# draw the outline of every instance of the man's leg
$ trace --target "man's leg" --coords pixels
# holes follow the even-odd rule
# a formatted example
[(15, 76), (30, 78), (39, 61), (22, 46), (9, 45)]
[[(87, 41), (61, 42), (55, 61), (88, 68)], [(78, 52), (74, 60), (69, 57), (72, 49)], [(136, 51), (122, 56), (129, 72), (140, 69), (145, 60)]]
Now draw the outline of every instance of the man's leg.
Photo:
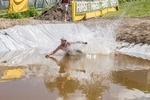
[(77, 51), (75, 52), (82, 53), (82, 51), (80, 50), (74, 50)]
[(65, 18), (65, 12), (66, 8), (64, 3), (62, 3), (62, 10), (63, 8), (62, 16), (62, 20), (66, 19)]
[(65, 10), (64, 16), (64, 20), (66, 23), (67, 19), (67, 12)]
[(67, 16), (68, 8), (68, 4), (65, 4), (65, 12), (64, 17), (66, 23), (67, 20)]

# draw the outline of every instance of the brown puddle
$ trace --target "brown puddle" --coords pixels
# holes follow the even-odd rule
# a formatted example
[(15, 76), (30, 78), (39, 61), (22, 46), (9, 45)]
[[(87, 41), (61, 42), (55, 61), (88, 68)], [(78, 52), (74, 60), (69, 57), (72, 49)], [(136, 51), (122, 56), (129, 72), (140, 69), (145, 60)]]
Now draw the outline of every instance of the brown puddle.
[(87, 55), (85, 56), (75, 56), (53, 57), (48, 59), (44, 58), (47, 63), (43, 64), (38, 63), (34, 64), (28, 64), (24, 66), (7, 66), (1, 65), (0, 70), (0, 96), (2, 100), (132, 100), (149, 100), (150, 84), (150, 61), (140, 59), (122, 55), (111, 55), (107, 56), (103, 55)]

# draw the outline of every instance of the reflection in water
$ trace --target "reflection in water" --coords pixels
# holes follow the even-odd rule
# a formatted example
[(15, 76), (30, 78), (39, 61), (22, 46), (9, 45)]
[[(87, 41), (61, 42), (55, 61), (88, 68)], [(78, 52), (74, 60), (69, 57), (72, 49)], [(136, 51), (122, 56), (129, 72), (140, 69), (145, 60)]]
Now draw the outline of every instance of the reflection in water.
[(150, 61), (148, 60), (146, 60), (138, 58), (128, 56), (124, 55), (116, 55), (115, 58), (115, 67), (120, 70), (139, 70), (146, 69), (150, 69)]
[(80, 60), (82, 56), (78, 55), (80, 56), (73, 56), (65, 55), (59, 62), (56, 58), (52, 57), (48, 57), (55, 62), (56, 62), (56, 64), (60, 67), (59, 71), (60, 75), (62, 73), (64, 73), (68, 70), (73, 70), (78, 71), (85, 72), (85, 69), (84, 68), (80, 69), (79, 69), (74, 66), (74, 68), (71, 68), (71, 63), (72, 63), (76, 62)]
[[(122, 55), (111, 55), (107, 56), (103, 55), (95, 55), (73, 56), (68, 56), (66, 55), (62, 57), (56, 56), (49, 58), (45, 58), (41, 56), (37, 55), (36, 64), (31, 63), (35, 59), (24, 58), (24, 60), (30, 62), (30, 63), (25, 66), (6, 66), (0, 67), (0, 81), (11, 80), (22, 78), (24, 78), (23, 82), (20, 86), (22, 87), (22, 91), (16, 92), (16, 96), (24, 94), (24, 90), (26, 90), (29, 86), (31, 93), (36, 92), (34, 88), (30, 86), (31, 84), (38, 85), (35, 89), (40, 89), (39, 91), (42, 96), (43, 93), (44, 97), (37, 96), (39, 99), (48, 100), (53, 97), (53, 100), (59, 99), (64, 100), (75, 100), (73, 99), (80, 100), (130, 100), (131, 96), (133, 100), (138, 100), (142, 99), (148, 100), (147, 95), (150, 91), (150, 74), (149, 70), (150, 66), (150, 62), (148, 61), (137, 59), (130, 57)], [(20, 80), (16, 81), (10, 82), (3, 82), (7, 84), (7, 87), (4, 84), (0, 83), (0, 89), (4, 92), (0, 92), (0, 96), (6, 98), (1, 93), (8, 93), (7, 89), (8, 86), (11, 87), (11, 84), (16, 84), (13, 91), (17, 91), (17, 87), (20, 82)], [(123, 91), (128, 91), (130, 95), (125, 95)], [(40, 84), (34, 80), (35, 77), (39, 81), (41, 78)], [(6, 62), (5, 61), (5, 65), (10, 64), (10, 61)], [(144, 93), (138, 97), (139, 93)], [(134, 98), (135, 94), (137, 99)], [(30, 83), (29, 80), (33, 80)], [(25, 82), (27, 84), (22, 84)], [(45, 91), (41, 93), (40, 91)], [(14, 60), (17, 62), (17, 59)], [(132, 94), (133, 92), (134, 90), (134, 94)], [(142, 96), (146, 96), (144, 98)], [(13, 61), (13, 59), (10, 60)], [(40, 61), (41, 58), (41, 63)]]
[(16, 66), (18, 67), (14, 66), (11, 67), (7, 66), (1, 66), (0, 69), (0, 82), (3, 82), (15, 79), (17, 79), (21, 78), (24, 73), (25, 69), (23, 66)]
[[(46, 78), (45, 80), (45, 84), (48, 89), (52, 92), (53, 92), (56, 87), (59, 91), (59, 95), (65, 100), (66, 99), (76, 98), (82, 98), (82, 100), (87, 100), (88, 97), (88, 100), (93, 100), (100, 99), (101, 97), (101, 93), (107, 88), (102, 83), (103, 80), (98, 80), (100, 79), (98, 74), (95, 74), (93, 73), (89, 75), (90, 80), (84, 79), (81, 82), (78, 77), (74, 77), (70, 76), (71, 73), (69, 72), (73, 71), (78, 72), (78, 74), (86, 75), (87, 72), (86, 72), (84, 67), (83, 66), (80, 68), (81, 67), (76, 67), (76, 65), (79, 65), (79, 61), (82, 66), (81, 58), (83, 61), (84, 58), (85, 61), (85, 58), (82, 57), (84, 56), (68, 56), (66, 55), (59, 61), (53, 57), (50, 57), (51, 60), (55, 61), (60, 68), (59, 71), (59, 76), (56, 77), (54, 82), (49, 81), (48, 82)], [(73, 95), (76, 95), (75, 98)], [(70, 66), (74, 66), (73, 68)], [(89, 67), (91, 67), (90, 65)]]
[[(87, 100), (87, 99), (85, 99), (86, 97), (89, 100), (96, 100), (101, 98), (101, 94), (104, 90), (108, 88), (108, 87), (103, 84), (102, 85), (102, 81), (98, 80), (95, 78), (94, 77), (92, 81), (84, 80), (83, 79), (84, 84), (82, 83), (77, 79), (68, 79), (67, 76), (58, 76), (57, 78), (56, 76), (55, 82), (53, 82), (45, 81), (45, 84), (47, 88), (48, 88), (50, 92), (53, 92), (55, 89), (56, 87), (59, 91), (59, 96), (63, 97), (64, 100), (68, 99), (69, 98), (73, 98), (69, 96), (76, 95), (76, 98), (80, 98), (82, 97), (82, 100), (83, 100)], [(84, 99), (83, 99), (83, 96), (84, 98)], [(78, 94), (79, 93), (81, 94)]]
[(122, 84), (122, 85), (127, 87), (129, 89), (133, 89), (135, 88), (145, 92), (150, 92), (150, 70), (137, 70), (133, 71), (129, 70), (124, 70), (126, 71), (121, 71), (113, 72), (113, 74), (112, 74), (114, 77), (113, 81), (114, 83), (118, 83)]
[(77, 89), (78, 91), (79, 81), (77, 80), (69, 79), (68, 80), (66, 76), (62, 77), (63, 76), (59, 76), (57, 77), (56, 77), (54, 82), (50, 82), (46, 81), (45, 83), (46, 87), (51, 91), (49, 92), (53, 92), (55, 88), (57, 88), (59, 92), (59, 96), (64, 98), (64, 99), (68, 98), (67, 94), (72, 93), (74, 93)]
[(110, 88), (103, 83), (104, 80), (98, 80), (99, 75), (95, 75), (91, 77), (93, 78), (93, 79), (89, 81), (87, 80), (85, 80), (85, 83), (80, 86), (80, 88), (85, 95), (86, 93), (86, 95), (88, 99), (89, 100), (97, 100), (98, 98), (98, 100), (102, 98), (102, 93), (103, 91), (107, 91), (108, 88)]

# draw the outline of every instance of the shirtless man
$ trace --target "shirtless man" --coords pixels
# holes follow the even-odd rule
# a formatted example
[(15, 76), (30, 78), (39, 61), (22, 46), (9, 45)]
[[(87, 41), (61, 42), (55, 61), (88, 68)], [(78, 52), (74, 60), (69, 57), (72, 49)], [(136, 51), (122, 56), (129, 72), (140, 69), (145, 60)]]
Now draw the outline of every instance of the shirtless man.
[[(46, 55), (45, 57), (50, 57), (48, 56), (55, 54), (58, 50), (62, 49), (60, 50), (63, 50), (67, 52), (68, 51), (67, 47), (68, 47), (72, 44), (78, 44), (76, 43), (83, 44), (87, 44), (87, 42), (75, 41), (77, 42), (68, 42), (66, 39), (62, 38), (61, 39), (61, 44), (54, 50)], [(76, 50), (76, 51), (81, 53), (81, 51), (80, 50)]]

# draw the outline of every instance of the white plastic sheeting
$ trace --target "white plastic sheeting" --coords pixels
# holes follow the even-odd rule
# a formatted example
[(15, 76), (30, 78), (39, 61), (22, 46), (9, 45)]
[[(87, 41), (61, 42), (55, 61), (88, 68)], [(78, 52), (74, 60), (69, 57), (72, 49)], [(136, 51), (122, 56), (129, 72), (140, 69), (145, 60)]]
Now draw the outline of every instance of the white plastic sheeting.
[(63, 37), (64, 37), (69, 41), (87, 41), (88, 43), (88, 45), (86, 45), (80, 44), (72, 46), (70, 49), (80, 49), (86, 52), (91, 53), (102, 53), (107, 54), (112, 53), (113, 49), (112, 50), (113, 46), (111, 43), (112, 42), (106, 41), (104, 40), (101, 35), (96, 35), (102, 33), (95, 33), (93, 32), (85, 26), (81, 24), (40, 24), (36, 25), (18, 26), (3, 30), (0, 31), (0, 43), (1, 45), (0, 52), (5, 51), (19, 50), (32, 48), (37, 48), (43, 51), (44, 51), (44, 53), (52, 50), (56, 48), (60, 43), (60, 39)]
[(132, 44), (123, 42), (123, 44), (121, 41), (119, 44), (118, 42), (118, 46), (116, 50), (118, 53), (124, 54), (136, 57), (144, 59), (146, 59), (150, 60), (150, 46), (146, 44), (142, 45), (144, 44)]
[[(20, 65), (25, 66), (29, 64), (38, 64), (47, 65), (51, 65), (50, 62), (49, 64), (47, 60), (49, 59), (43, 59), (45, 58), (44, 55), (41, 54), (37, 51), (39, 50), (29, 49), (25, 49), (27, 50), (19, 51), (20, 50), (16, 51), (0, 52), (0, 59), (1, 65), (6, 66), (16, 66)], [(3, 61), (7, 61), (7, 63), (3, 63)]]
[[(85, 52), (86, 53), (96, 53), (109, 54), (115, 51), (115, 35), (114, 31), (116, 27), (112, 24), (108, 25), (105, 27), (101, 26), (100, 24), (96, 25), (93, 26), (89, 24), (90, 25), (76, 24), (39, 24), (37, 25), (36, 25), (16, 26), (8, 29), (2, 30), (0, 30), (0, 43), (1, 49), (0, 47), (0, 52), (12, 51), (30, 49), (38, 49), (44, 54), (55, 49), (60, 43), (60, 38), (64, 37), (69, 41), (84, 41), (88, 42), (88, 45), (82, 45), (80, 44), (71, 46), (70, 49), (79, 49)], [(125, 43), (119, 43), (118, 47), (117, 47), (116, 51), (120, 53), (129, 55), (139, 57), (146, 59), (150, 59), (150, 54), (149, 49), (150, 47), (147, 45), (137, 45)], [(61, 55), (62, 51), (60, 51), (55, 55)]]

